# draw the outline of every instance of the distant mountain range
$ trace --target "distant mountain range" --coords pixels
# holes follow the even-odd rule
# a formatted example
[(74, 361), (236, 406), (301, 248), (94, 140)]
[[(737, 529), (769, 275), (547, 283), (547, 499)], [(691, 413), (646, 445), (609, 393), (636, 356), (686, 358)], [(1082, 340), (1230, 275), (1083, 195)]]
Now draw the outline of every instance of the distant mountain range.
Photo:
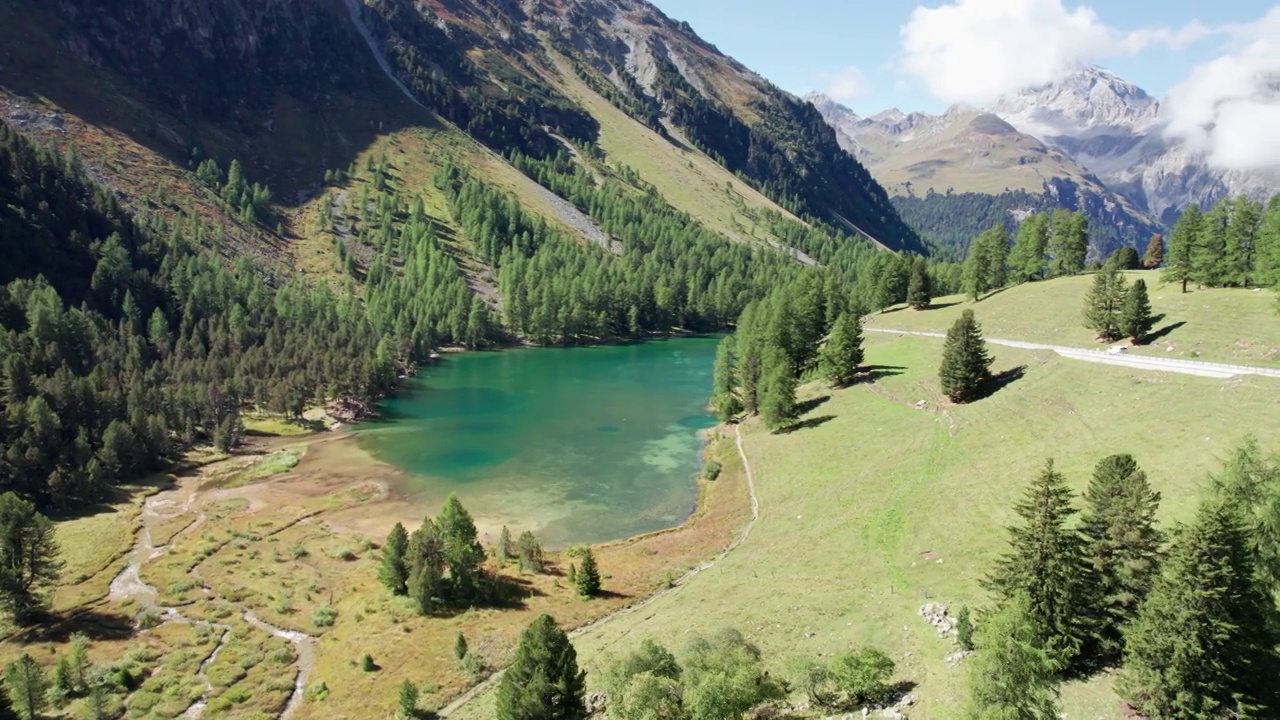
[(1190, 203), (1210, 204), (1227, 195), (1245, 193), (1261, 199), (1280, 188), (1276, 173), (1224, 171), (1211, 167), (1203, 155), (1164, 135), (1161, 103), (1136, 86), (1101, 68), (1091, 66), (1050, 84), (1013, 93), (982, 109), (957, 105), (938, 116), (892, 109), (863, 119), (823, 95), (807, 96), (837, 133), (839, 144), (865, 164), (893, 196), (895, 204), (908, 221), (943, 245), (966, 246), (968, 225), (980, 225), (973, 214), (991, 217), (1057, 206), (1085, 210), (1094, 229), (1095, 255), (1108, 252), (1121, 244), (1133, 244), (1171, 224)]

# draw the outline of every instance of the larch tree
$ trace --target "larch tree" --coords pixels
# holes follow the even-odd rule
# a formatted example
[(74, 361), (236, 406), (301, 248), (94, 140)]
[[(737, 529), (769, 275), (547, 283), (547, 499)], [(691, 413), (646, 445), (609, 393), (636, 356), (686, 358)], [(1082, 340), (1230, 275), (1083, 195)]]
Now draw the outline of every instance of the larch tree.
[(514, 658), (500, 681), (495, 702), (496, 720), (585, 720), (587, 713), (584, 700), (585, 673), (579, 670), (575, 651), (567, 636), (549, 615), (543, 614), (533, 621), (521, 634)]
[(1256, 262), (1256, 246), (1262, 214), (1262, 207), (1246, 195), (1241, 194), (1233, 200), (1224, 200), (1219, 204), (1227, 204), (1228, 222), (1224, 237), (1224, 254), (1222, 260), (1222, 273), (1221, 284), (1239, 287), (1248, 287), (1251, 283)]
[(581, 560), (581, 567), (576, 571), (575, 584), (578, 594), (583, 597), (593, 597), (599, 594), (601, 589), (601, 578), (595, 557), (588, 547), (583, 553)]
[(1188, 282), (1193, 279), (1193, 254), (1202, 224), (1202, 217), (1198, 204), (1192, 203), (1183, 213), (1175, 224), (1170, 236), (1163, 277), (1166, 282), (1180, 283), (1182, 292), (1186, 294)]
[(923, 310), (930, 306), (932, 299), (932, 284), (928, 269), (928, 264), (924, 257), (916, 257), (912, 263), (907, 296), (907, 302), (914, 310)]
[(5, 671), (5, 686), (12, 708), (22, 720), (36, 720), (48, 703), (47, 696), (49, 684), (46, 674), (38, 662), (28, 653), (24, 652), (19, 658), (8, 665)]
[(795, 394), (797, 382), (791, 366), (790, 358), (782, 348), (775, 345), (771, 345), (766, 348), (762, 363), (763, 370), (760, 385), (760, 413), (767, 427), (773, 430), (779, 429), (795, 416)]
[(819, 361), (819, 369), (822, 375), (836, 387), (843, 387), (852, 381), (864, 359), (862, 328), (860, 319), (856, 313), (846, 312), (839, 315), (832, 327), (829, 335), (820, 352)]
[(1015, 238), (1009, 261), (1012, 282), (1019, 283), (1041, 279), (1045, 271), (1045, 257), (1048, 249), (1049, 231), (1049, 220), (1048, 215), (1037, 213), (1024, 220), (1019, 228)]
[(1073, 493), (1049, 459), (1014, 508), (1021, 521), (1020, 525), (1009, 528), (1009, 551), (999, 559), (987, 582), (1002, 603), (1023, 595), (1027, 601), (1026, 609), (1046, 648), (1066, 665), (1075, 662), (1088, 635), (1089, 595), (1090, 579), (1085, 561), (1083, 540), (1069, 523), (1076, 510), (1072, 507)]
[(439, 530), (429, 518), (424, 520), (422, 527), (413, 533), (409, 541), (407, 553), (407, 561), (409, 572), (406, 586), (408, 595), (416, 604), (420, 613), (425, 615), (434, 612), (437, 606), (438, 600), (446, 595), (444, 576), (445, 557), (444, 552), (444, 544)]
[(1228, 202), (1221, 200), (1203, 215), (1199, 231), (1195, 238), (1191, 253), (1192, 265), (1191, 279), (1203, 287), (1214, 287), (1222, 285), (1228, 275), (1226, 261), (1228, 222), (1229, 224)]
[(1006, 266), (1009, 254), (1009, 238), (1003, 223), (999, 223), (984, 232), (972, 242), (964, 266), (964, 277), (966, 292), (976, 301), (984, 294), (1003, 286), (1006, 278)]
[(948, 331), (939, 373), (943, 393), (954, 402), (963, 403), (976, 399), (983, 386), (990, 378), (991, 357), (988, 353), (979, 325), (972, 310), (966, 309)]
[(483, 566), (485, 559), (485, 551), (478, 541), (478, 534), (472, 518), (455, 495), (451, 493), (437, 518), (436, 525), (443, 543), (443, 553), (449, 572), (450, 599), (456, 602), (472, 602), (483, 598)]
[(1123, 633), (1136, 616), (1140, 605), (1147, 595), (1159, 571), (1163, 537), (1155, 523), (1161, 495), (1148, 484), (1146, 476), (1131, 455), (1112, 455), (1098, 462), (1085, 495), (1080, 530), (1085, 539), (1084, 554), (1094, 585), (1091, 595), (1095, 604), (1093, 623), (1093, 651), (1102, 663), (1112, 663), (1119, 660), (1123, 650)]
[(1157, 269), (1163, 264), (1165, 252), (1164, 245), (1164, 238), (1162, 234), (1157, 233), (1152, 235), (1147, 244), (1143, 258), (1142, 264), (1145, 269)]
[(0, 605), (18, 621), (27, 622), (44, 604), (43, 589), (56, 581), (63, 566), (52, 523), (28, 501), (11, 492), (0, 493)]
[(1127, 292), (1125, 277), (1115, 265), (1108, 265), (1095, 274), (1093, 284), (1085, 299), (1083, 314), (1085, 327), (1096, 331), (1099, 337), (1105, 341), (1112, 341), (1121, 337), (1121, 316)]
[(1257, 283), (1265, 285), (1280, 285), (1280, 193), (1272, 196), (1263, 214), (1258, 234), (1256, 254), (1257, 269), (1255, 273)]
[(742, 403), (737, 395), (738, 381), (737, 372), (736, 339), (732, 334), (722, 339), (717, 347), (713, 372), (713, 387), (711, 405), (717, 416), (723, 421), (727, 421), (743, 411)]
[(1055, 654), (1044, 647), (1042, 636), (1030, 611), (1028, 599), (1022, 595), (1009, 598), (994, 612), (983, 618), (975, 633), (976, 654), (967, 661), (968, 695), (963, 714), (965, 720), (1058, 720), (1058, 674), (1059, 667)]
[(408, 535), (403, 525), (398, 522), (392, 528), (382, 549), (381, 559), (379, 567), (379, 579), (394, 595), (405, 595), (408, 589), (409, 568), (406, 562), (406, 554), (408, 550), (409, 540)]
[(1127, 292), (1121, 309), (1119, 329), (1122, 336), (1130, 337), (1136, 344), (1144, 342), (1146, 334), (1152, 329), (1153, 321), (1150, 302), (1145, 281), (1139, 278)]
[(1084, 269), (1089, 244), (1088, 229), (1088, 220), (1082, 212), (1070, 212), (1066, 210), (1058, 210), (1053, 213), (1050, 223), (1049, 253), (1052, 257), (1049, 267), (1051, 277), (1077, 274)]
[(1156, 719), (1254, 716), (1260, 696), (1271, 680), (1267, 662), (1274, 644), (1275, 608), (1269, 591), (1261, 584), (1248, 546), (1249, 537), (1234, 511), (1213, 499), (1201, 506), (1193, 522), (1178, 533), (1160, 575), (1126, 635), (1125, 665), (1119, 686), (1121, 694), (1145, 717)]

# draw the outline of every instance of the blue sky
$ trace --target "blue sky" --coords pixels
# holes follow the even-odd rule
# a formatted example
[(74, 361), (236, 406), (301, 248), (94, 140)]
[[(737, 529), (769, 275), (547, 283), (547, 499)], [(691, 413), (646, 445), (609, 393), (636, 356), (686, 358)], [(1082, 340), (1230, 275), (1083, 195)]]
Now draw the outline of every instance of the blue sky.
[[(1160, 97), (1193, 74), (1197, 67), (1219, 55), (1231, 36), (1225, 26), (1254, 23), (1278, 4), (1272, 0), (1098, 0), (1085, 4), (1062, 0), (953, 0), (918, 3), (901, 0), (853, 1), (837, 0), (652, 0), (673, 19), (688, 21), (702, 37), (782, 87), (796, 93), (829, 90), (833, 77), (853, 77), (855, 82), (845, 84), (843, 102), (864, 116), (889, 107), (939, 112), (957, 99), (978, 103), (991, 93), (1053, 69), (1031, 67), (1033, 73), (975, 85), (972, 77), (943, 78), (946, 69), (970, 64), (966, 53), (1010, 41), (1006, 54), (986, 57), (989, 66), (1049, 65), (1062, 62), (1096, 62)], [(930, 47), (937, 41), (952, 43), (945, 51), (923, 53), (913, 71), (903, 69), (910, 54), (904, 50), (902, 31), (919, 5), (933, 9), (946, 6), (966, 15), (939, 13), (914, 26), (912, 37)], [(1033, 60), (1022, 60), (1040, 47), (1018, 46), (1016, 37), (1040, 37), (1026, 28), (1043, 27), (1054, 49)], [(1027, 17), (1008, 20), (1016, 30), (1002, 32), (982, 14), (1016, 8)], [(1149, 39), (1161, 27), (1179, 39)], [(965, 16), (975, 17), (970, 27), (959, 21)], [(1075, 29), (1058, 37), (1061, 26)], [(947, 32), (957, 37), (938, 38)]]

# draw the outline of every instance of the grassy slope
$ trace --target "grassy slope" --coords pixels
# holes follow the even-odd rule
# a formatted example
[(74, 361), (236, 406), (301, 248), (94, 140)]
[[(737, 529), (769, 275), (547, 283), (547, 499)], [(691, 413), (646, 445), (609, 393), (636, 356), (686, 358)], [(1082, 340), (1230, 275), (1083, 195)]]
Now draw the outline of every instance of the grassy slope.
[[(1207, 289), (1181, 294), (1179, 285), (1165, 285), (1156, 271), (1128, 272), (1130, 282), (1142, 277), (1147, 283), (1154, 314), (1164, 316), (1154, 327), (1155, 334), (1177, 325), (1147, 346), (1134, 348), (1130, 352), (1167, 357), (1246, 364), (1280, 366), (1280, 321), (1274, 292), (1237, 289)], [(988, 337), (1084, 347), (1101, 347), (1093, 333), (1082, 325), (1082, 310), (1085, 297), (1093, 281), (1092, 274), (1012, 287), (974, 303), (966, 297), (954, 296), (935, 299), (936, 309), (919, 312), (901, 308), (869, 316), (868, 326), (908, 330), (945, 332), (965, 308), (972, 308)]]
[[(770, 435), (753, 420), (745, 429), (745, 446), (755, 472), (762, 516), (750, 540), (714, 570), (703, 574), (680, 592), (654, 603), (643, 615), (623, 618), (579, 639), (576, 644), (588, 673), (599, 671), (607, 654), (627, 650), (648, 636), (677, 647), (688, 632), (734, 625), (763, 647), (773, 670), (781, 671), (792, 654), (832, 654), (864, 642), (880, 646), (899, 662), (899, 678), (919, 683), (913, 718), (954, 717), (963, 691), (963, 670), (948, 667), (943, 658), (955, 648), (916, 616), (918, 608), (930, 599), (954, 606), (984, 602), (979, 580), (1005, 546), (1003, 527), (1014, 519), (1009, 506), (1049, 456), (1077, 489), (1084, 488), (1093, 462), (1112, 452), (1133, 452), (1165, 499), (1160, 512), (1165, 523), (1189, 517), (1206, 474), (1248, 431), (1258, 434), (1265, 446), (1280, 446), (1274, 394), (1280, 383), (1263, 379), (1215, 380), (1089, 365), (1042, 353), (995, 349), (997, 370), (1027, 364), (1026, 376), (989, 398), (969, 406), (940, 409), (936, 374), (942, 340), (872, 336), (868, 341), (868, 363), (905, 369), (867, 384), (833, 392), (816, 383), (803, 388), (802, 397), (826, 399), (805, 419), (832, 419), (791, 434)], [(1120, 717), (1108, 677), (1066, 688), (1064, 702), (1070, 717)], [(483, 698), (460, 717), (489, 717), (492, 698)], [(930, 402), (924, 411), (913, 407), (922, 398)], [(939, 554), (933, 561), (921, 558), (929, 550)]]
[[(712, 230), (736, 239), (772, 237), (767, 228), (747, 216), (761, 210), (770, 210), (794, 217), (701, 152), (679, 140), (668, 141), (633, 119), (607, 101), (578, 78), (563, 57), (556, 56), (560, 70), (560, 83), (568, 95), (578, 102), (599, 120), (601, 128), (599, 143), (612, 162), (618, 162), (636, 169), (644, 179), (657, 187), (666, 201), (676, 208), (691, 214)], [(725, 190), (728, 184), (732, 185), (732, 192)]]

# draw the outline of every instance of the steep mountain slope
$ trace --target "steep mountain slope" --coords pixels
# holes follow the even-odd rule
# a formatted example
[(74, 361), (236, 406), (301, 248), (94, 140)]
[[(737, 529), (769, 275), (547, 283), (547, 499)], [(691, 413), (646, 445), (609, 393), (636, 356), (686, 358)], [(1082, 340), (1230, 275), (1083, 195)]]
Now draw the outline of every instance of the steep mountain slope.
[(1087, 67), (1051, 84), (1014, 93), (997, 100), (988, 110), (1020, 129), (1067, 153), (1150, 216), (1170, 224), (1189, 203), (1210, 204), (1228, 195), (1247, 194), (1262, 200), (1280, 185), (1280, 170), (1253, 172), (1217, 169), (1208, 163), (1203, 153), (1194, 152), (1181, 141), (1165, 137), (1163, 104), (1136, 85), (1098, 67)]
[(1062, 151), (1020, 131), (994, 114), (956, 105), (940, 116), (891, 110), (863, 119), (823, 95), (813, 94), (807, 97), (836, 131), (842, 146), (865, 163), (894, 196), (894, 205), (917, 229), (944, 245), (962, 252), (972, 237), (993, 222), (1014, 223), (1027, 213), (1059, 207), (1083, 210), (1090, 217), (1095, 254), (1102, 255), (1119, 246), (1138, 244), (1160, 228)]

